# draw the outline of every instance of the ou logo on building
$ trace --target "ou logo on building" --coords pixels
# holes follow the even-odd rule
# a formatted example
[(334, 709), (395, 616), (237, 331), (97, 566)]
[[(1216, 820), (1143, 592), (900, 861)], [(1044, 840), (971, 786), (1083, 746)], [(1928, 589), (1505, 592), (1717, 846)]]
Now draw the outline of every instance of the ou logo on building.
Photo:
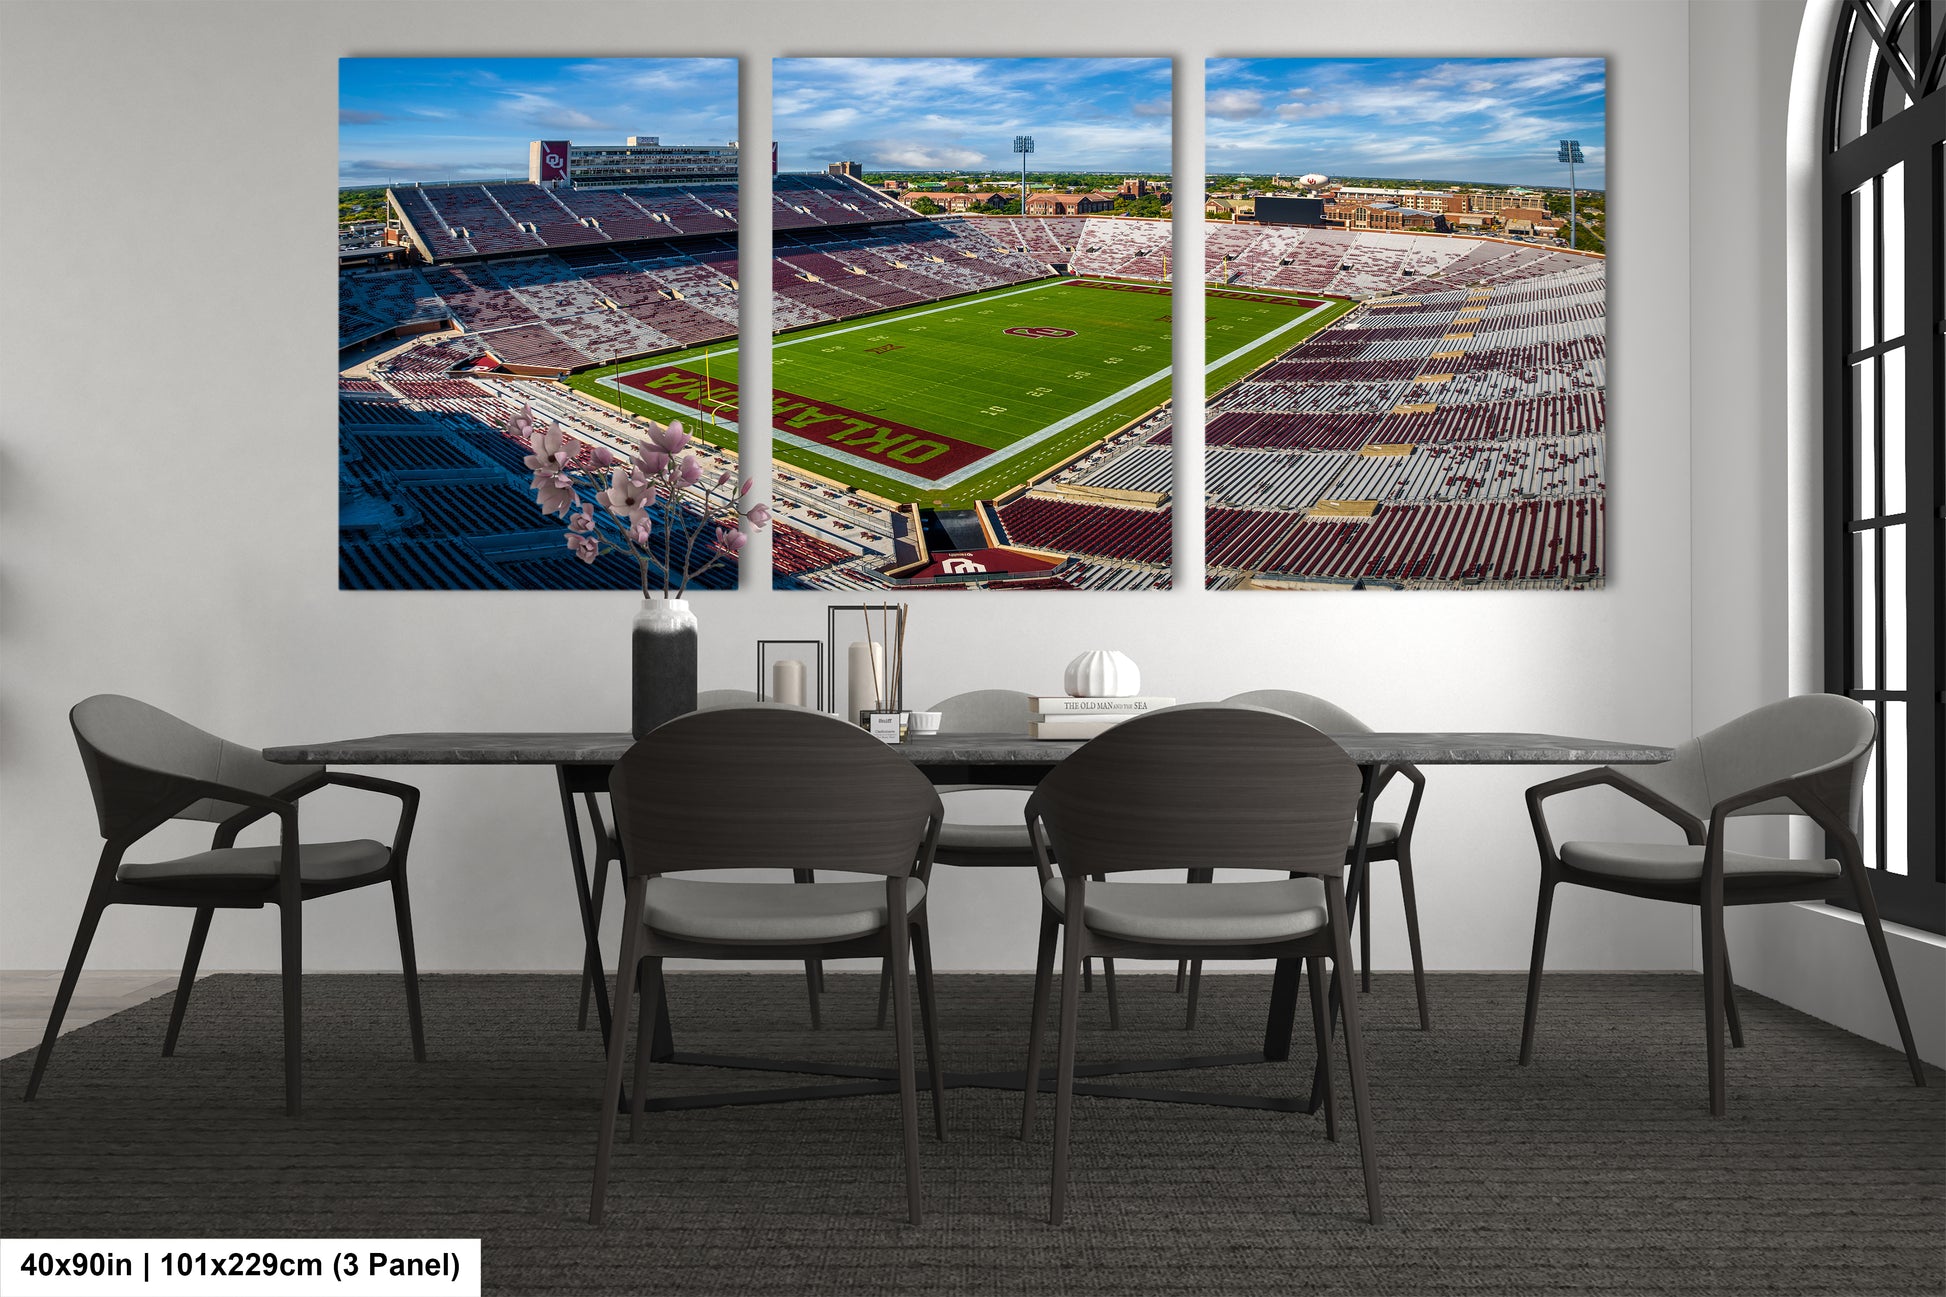
[(546, 154), (545, 161), (546, 165), (551, 168), (559, 168), (564, 164), (564, 160), (559, 154), (550, 151)]
[(975, 560), (963, 557), (952, 557), (943, 560), (941, 564), (941, 572), (945, 574), (973, 574), (986, 573), (989, 569)]
[(1016, 327), (1003, 330), (1007, 335), (1035, 338), (1069, 338), (1077, 336), (1075, 330), (1053, 327)]

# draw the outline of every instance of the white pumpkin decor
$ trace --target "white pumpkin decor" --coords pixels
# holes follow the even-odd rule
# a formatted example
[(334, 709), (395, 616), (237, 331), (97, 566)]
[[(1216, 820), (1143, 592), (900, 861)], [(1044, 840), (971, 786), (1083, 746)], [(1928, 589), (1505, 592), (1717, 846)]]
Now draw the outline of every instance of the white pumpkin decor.
[(1070, 663), (1065, 672), (1065, 688), (1069, 696), (1087, 698), (1116, 698), (1137, 696), (1140, 692), (1141, 678), (1139, 669), (1131, 659), (1119, 651), (1107, 650), (1093, 650), (1083, 653)]

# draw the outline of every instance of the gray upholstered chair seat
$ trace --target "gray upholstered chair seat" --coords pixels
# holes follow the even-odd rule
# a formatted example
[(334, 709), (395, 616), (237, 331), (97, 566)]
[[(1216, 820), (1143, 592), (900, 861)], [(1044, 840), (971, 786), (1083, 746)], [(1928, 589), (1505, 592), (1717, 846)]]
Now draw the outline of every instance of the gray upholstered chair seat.
[[(781, 884), (713, 882), (690, 878), (660, 876), (649, 879), (646, 888), (646, 922), (652, 930), (673, 937), (703, 941), (756, 942), (776, 944), (836, 942), (869, 935), (887, 927), (886, 892), (884, 882)], [(906, 880), (907, 912), (916, 909), (926, 896), (925, 884), (915, 877)]]
[[(277, 881), (283, 848), (274, 845), (212, 850), (171, 860), (144, 863), (126, 862), (116, 871), (118, 881), (149, 886), (186, 885), (201, 888), (230, 885), (244, 888), (265, 886)], [(390, 859), (390, 849), (379, 841), (361, 840), (303, 844), (300, 849), (300, 876), (308, 883), (339, 882), (382, 871)]]
[[(1318, 878), (1308, 877), (1257, 882), (1199, 884), (1090, 882), (1085, 891), (1086, 922), (1093, 932), (1135, 940), (1191, 943), (1275, 941), (1298, 937), (1324, 928), (1327, 922), (1325, 887)], [(1066, 911), (1065, 879), (1053, 878), (1043, 885), (1044, 900), (1057, 914)]]
[(948, 821), (940, 827), (937, 846), (939, 851), (1006, 852), (1031, 853), (1031, 844), (1025, 823), (997, 824), (976, 824)]
[[(1400, 827), (1397, 823), (1376, 821), (1371, 824), (1368, 839), (1368, 847), (1376, 847), (1397, 842), (1400, 835)], [(1355, 848), (1357, 840), (1355, 824), (1349, 845)]]
[[(1566, 842), (1559, 849), (1559, 859), (1570, 867), (1608, 876), (1651, 882), (1679, 883), (1700, 880), (1705, 849), (1701, 846), (1644, 843)], [(1808, 878), (1836, 878), (1842, 871), (1836, 859), (1798, 859), (1778, 858), (1725, 851), (1724, 868), (1726, 878), (1745, 876), (1792, 876)]]

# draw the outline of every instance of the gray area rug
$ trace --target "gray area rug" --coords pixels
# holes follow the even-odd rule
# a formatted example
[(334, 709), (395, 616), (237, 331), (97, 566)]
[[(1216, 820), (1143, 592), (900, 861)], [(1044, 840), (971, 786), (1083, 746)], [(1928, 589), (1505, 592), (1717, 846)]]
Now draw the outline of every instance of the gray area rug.
[[(641, 1143), (619, 1145), (604, 1228), (585, 1224), (603, 1063), (595, 1034), (574, 1031), (576, 979), (534, 975), (451, 975), (423, 979), (430, 1062), (412, 1063), (397, 977), (315, 975), (306, 979), (306, 1116), (283, 1118), (278, 981), (272, 976), (217, 975), (200, 984), (175, 1058), (161, 1059), (166, 997), (64, 1037), (37, 1102), (20, 1101), (32, 1054), (0, 1062), (0, 1232), (8, 1236), (479, 1236), (490, 1292), (731, 1294), (1936, 1293), (1946, 1290), (1941, 1214), (1946, 1168), (1946, 1082), (1914, 1088), (1898, 1054), (1744, 992), (1747, 1048), (1729, 1054), (1729, 1116), (1708, 1116), (1699, 978), (1690, 975), (1552, 975), (1546, 984), (1535, 1065), (1516, 1067), (1522, 978), (1454, 973), (1430, 978), (1434, 1031), (1417, 1030), (1409, 977), (1379, 975), (1363, 1004), (1387, 1224), (1367, 1225), (1352, 1123), (1330, 1144), (1318, 1116), (1078, 1098), (1067, 1226), (1045, 1224), (1053, 1103), (1044, 1103), (1036, 1143), (1017, 1142), (1019, 1094), (962, 1088), (947, 1095), (951, 1141), (924, 1143), (927, 1225), (905, 1225), (896, 1096), (650, 1115)], [(872, 1030), (876, 978), (833, 974), (820, 1033), (808, 1030), (801, 975), (672, 974), (670, 992), (679, 1049), (890, 1064), (891, 1033)], [(1248, 1050), (1260, 1042), (1268, 978), (1208, 978), (1197, 1032), (1187, 1036), (1168, 976), (1122, 977), (1123, 1030), (1108, 1032), (1101, 982), (1083, 1003), (1082, 1061)], [(1019, 1067), (1032, 979), (1007, 974), (941, 977), (943, 1052), (952, 1071)], [(1179, 1074), (1182, 1086), (1281, 1094), (1309, 1090), (1308, 1014), (1290, 1063)], [(658, 1094), (791, 1083), (794, 1077), (659, 1066)]]

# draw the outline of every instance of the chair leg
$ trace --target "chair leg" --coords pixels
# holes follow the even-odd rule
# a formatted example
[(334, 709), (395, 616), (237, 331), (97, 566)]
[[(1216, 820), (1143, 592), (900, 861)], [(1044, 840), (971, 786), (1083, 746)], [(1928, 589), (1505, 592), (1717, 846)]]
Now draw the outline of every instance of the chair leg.
[(892, 971), (890, 960), (882, 960), (876, 1019), (876, 1027), (881, 1030), (886, 1026), (888, 1009), (890, 1000)]
[(1069, 1167), (1069, 1148), (1072, 1112), (1074, 1074), (1078, 1032), (1079, 986), (1085, 935), (1069, 925), (1062, 925), (1067, 928), (1063, 940), (1063, 967), (1061, 1013), (1056, 1064), (1056, 1107), (1053, 1166), (1050, 1205), (1050, 1224), (1059, 1225), (1063, 1222)]
[(164, 1058), (173, 1055), (214, 912), (214, 907), (200, 907), (196, 910), (162, 1051)]
[(1082, 992), (1090, 995), (1093, 991), (1092, 960), (1084, 960), (1082, 967)]
[(1328, 994), (1322, 956), (1307, 958), (1306, 967), (1309, 977), (1316, 1043), (1317, 1073), (1322, 1079), (1322, 1098), (1326, 1121), (1327, 1139), (1335, 1143), (1338, 1139), (1338, 1123), (1330, 1054), (1331, 1042), (1334, 1031), (1329, 1017)]
[[(811, 1025), (814, 1030), (821, 1029), (819, 994), (824, 988), (822, 960), (806, 959), (804, 964)], [(815, 879), (814, 870), (796, 868), (793, 872), (793, 881), (797, 884), (812, 884)]]
[(302, 906), (300, 901), (285, 899), (279, 903), (282, 953), (282, 987), (285, 1051), (286, 1106), (288, 1116), (295, 1117), (301, 1115), (301, 1048)]
[(1722, 960), (1725, 1004), (1731, 1047), (1740, 1049), (1745, 1046), (1738, 1008), (1736, 1003), (1733, 971), (1726, 944), (1721, 952)]
[(656, 1025), (656, 1019), (663, 1000), (662, 961), (661, 957), (647, 957), (638, 962), (636, 970), (640, 1000), (632, 1088), (630, 1095), (630, 1122), (628, 1140), (632, 1143), (636, 1141), (641, 1118), (645, 1110), (648, 1071)]
[(618, 970), (607, 1053), (607, 1073), (600, 1110), (598, 1142), (589, 1218), (592, 1225), (601, 1225), (621, 1094), (628, 1020), (628, 997), (633, 993), (641, 936), (640, 915), (647, 879), (643, 876), (630, 880), (625, 908), (622, 949)]
[(393, 877), (391, 885), (405, 986), (410, 1031), (415, 1060), (422, 1063), (426, 1061), (420, 993), (414, 938), (406, 880), (401, 873)]
[(1723, 964), (1724, 936), (1720, 879), (1713, 895), (1706, 893), (1702, 909), (1702, 952), (1706, 1009), (1706, 1032), (1711, 1116), (1725, 1116), (1727, 1104), (1726, 1091), (1724, 1033), (1726, 1018), (1723, 999), (1724, 973)]
[(1359, 970), (1361, 992), (1369, 992), (1371, 987), (1371, 919), (1370, 888), (1372, 872), (1371, 863), (1368, 858), (1361, 870), (1359, 882), (1358, 907), (1358, 918), (1360, 941)]
[(1416, 908), (1416, 896), (1409, 850), (1402, 841), (1398, 849), (1398, 866), (1421, 1031), (1430, 1031), (1430, 1024), (1420, 934)]
[(1543, 867), (1537, 904), (1533, 950), (1531, 960), (1519, 1057), (1518, 1062), (1524, 1066), (1530, 1062), (1537, 1017), (1539, 995), (1555, 881), (1550, 871)]
[(948, 1138), (944, 1112), (944, 1071), (938, 1036), (936, 1002), (928, 927), (922, 922), (912, 926), (911, 934), (919, 996), (919, 1007), (932, 1093), (932, 1104), (935, 1117), (936, 1136), (942, 1143)]
[(1368, 1204), (1368, 1220), (1375, 1225), (1383, 1223), (1376, 1159), (1376, 1142), (1370, 1108), (1357, 995), (1350, 987), (1350, 978), (1345, 976), (1350, 958), (1350, 945), (1342, 882), (1335, 878), (1327, 881), (1327, 897), (1335, 945), (1340, 1005), (1346, 1037), (1346, 1052)]
[(60, 1026), (70, 1002), (106, 903), (95, 894), (90, 893), (75, 938), (68, 963), (62, 978), (24, 1096), (28, 1102), (34, 1099), (58, 1039)]
[(1847, 872), (1856, 905), (1863, 920), (1915, 1085), (1923, 1087), (1927, 1084), (1924, 1071), (1910, 1027), (1874, 897), (1861, 865), (1856, 860), (1847, 862)]
[(1113, 958), (1104, 958), (1102, 962), (1103, 976), (1108, 1004), (1109, 1024), (1111, 1030), (1118, 1030), (1120, 1026), (1115, 964)]
[[(1187, 988), (1187, 998), (1184, 1030), (1195, 1029), (1200, 989), (1202, 960), (1178, 960), (1176, 990), (1180, 994)], [(1186, 870), (1186, 882), (1193, 884), (1208, 884), (1213, 882), (1214, 874), (1212, 869), (1192, 869)]]
[(1036, 1101), (1040, 1086), (1040, 1072), (1045, 1023), (1049, 1001), (1058, 928), (1056, 921), (1044, 914), (1041, 922), (1026, 1069), (1024, 1076), (1024, 1101), (1020, 1137), (1024, 1142), (1032, 1139)]
[[(892, 917), (886, 929), (892, 971), (893, 1014), (904, 1134), (908, 1214), (910, 1225), (922, 1225), (922, 1198), (920, 1173), (916, 1075), (914, 1061), (913, 1016), (909, 981), (910, 925), (897, 917)], [(905, 879), (888, 879), (888, 916), (898, 916), (904, 904)]]

